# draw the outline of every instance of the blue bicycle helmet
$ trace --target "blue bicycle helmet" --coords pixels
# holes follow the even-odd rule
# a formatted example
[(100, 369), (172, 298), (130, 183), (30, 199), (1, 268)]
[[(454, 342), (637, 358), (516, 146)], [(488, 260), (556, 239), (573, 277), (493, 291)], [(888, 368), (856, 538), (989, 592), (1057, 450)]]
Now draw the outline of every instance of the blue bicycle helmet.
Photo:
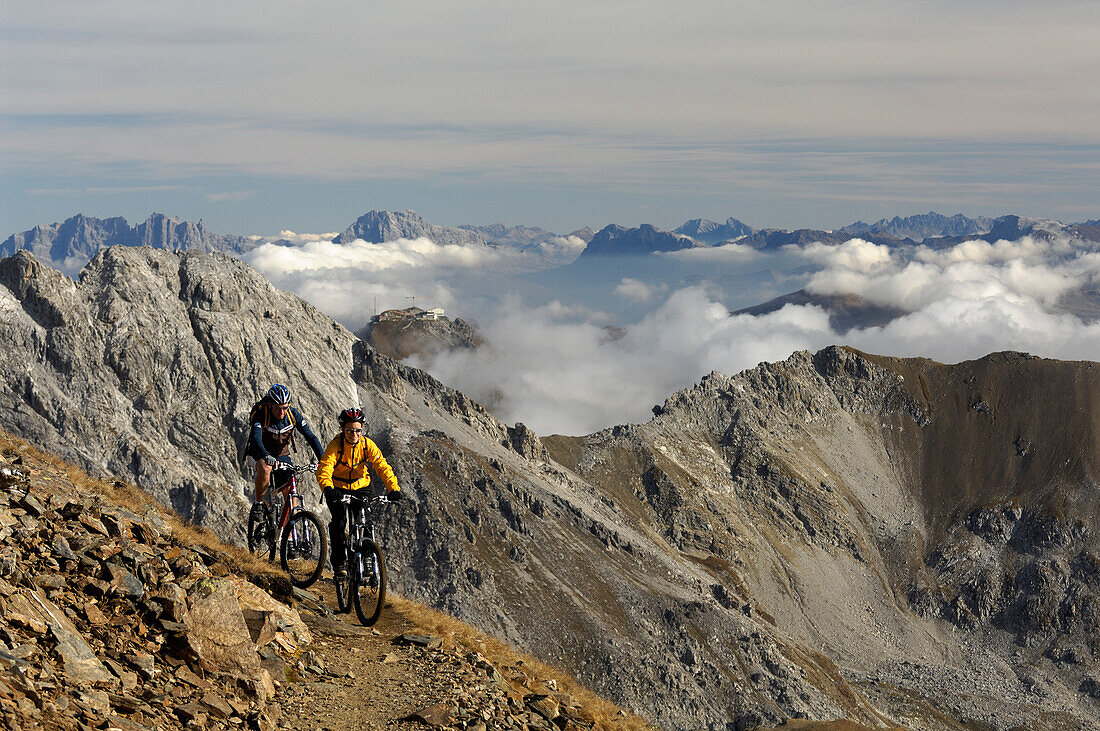
[(267, 398), (273, 403), (277, 405), (289, 405), (291, 398), (291, 394), (289, 388), (281, 384), (272, 385), (267, 394)]

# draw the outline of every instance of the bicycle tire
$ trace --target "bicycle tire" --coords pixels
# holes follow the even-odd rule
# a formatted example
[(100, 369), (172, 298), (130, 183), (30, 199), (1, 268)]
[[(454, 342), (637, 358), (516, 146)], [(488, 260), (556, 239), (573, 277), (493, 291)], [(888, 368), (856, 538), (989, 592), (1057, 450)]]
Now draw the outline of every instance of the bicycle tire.
[(318, 517), (309, 511), (302, 510), (297, 512), (288, 520), (281, 537), (280, 556), (282, 566), (289, 576), (292, 584), (300, 588), (305, 588), (313, 584), (320, 576), (326, 560), (328, 551), (327, 537)]
[(373, 541), (364, 540), (355, 556), (356, 566), (352, 566), (351, 583), (351, 598), (360, 622), (365, 626), (371, 626), (376, 623), (382, 611), (385, 598), (386, 586), (385, 582), (386, 576), (385, 564), (381, 551)]
[(266, 503), (262, 503), (262, 514), (254, 510), (250, 510), (247, 529), (247, 543), (249, 552), (258, 557), (273, 561), (275, 554), (275, 540), (273, 526), (270, 520), (270, 508)]

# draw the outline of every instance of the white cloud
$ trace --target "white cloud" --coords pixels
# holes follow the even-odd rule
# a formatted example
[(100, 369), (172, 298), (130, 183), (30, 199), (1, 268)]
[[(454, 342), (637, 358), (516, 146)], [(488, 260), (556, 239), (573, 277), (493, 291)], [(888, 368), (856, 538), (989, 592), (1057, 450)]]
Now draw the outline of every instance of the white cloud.
[(761, 253), (750, 246), (732, 243), (719, 246), (707, 247), (698, 247), (670, 252), (661, 252), (659, 255), (687, 261), (709, 261), (717, 263), (728, 263), (737, 264), (759, 258)]
[(614, 291), (616, 295), (625, 299), (636, 302), (643, 303), (649, 302), (656, 295), (665, 291), (668, 287), (663, 285), (653, 286), (632, 278), (624, 277)]
[(277, 236), (269, 237), (255, 237), (260, 238), (282, 239), (297, 244), (317, 242), (330, 242), (340, 234), (338, 232), (320, 233), (321, 234), (303, 233), (300, 234), (290, 230), (281, 230)]
[(576, 236), (564, 236), (562, 237), (554, 237), (538, 244), (541, 251), (546, 255), (550, 257), (560, 257), (564, 259), (572, 259), (581, 254), (587, 245), (586, 241)]
[(1053, 306), (1064, 293), (1094, 279), (1099, 270), (1097, 255), (1086, 250), (1075, 251), (1069, 241), (1046, 242), (1025, 238), (1015, 242), (967, 242), (945, 249), (918, 247), (913, 250), (892, 251), (887, 247), (856, 240), (834, 247), (818, 244), (801, 248), (801, 255), (825, 267), (811, 277), (806, 289), (819, 294), (856, 294), (875, 303), (915, 311), (947, 299), (995, 298), (1027, 298), (1046, 308)]
[(584, 434), (617, 423), (648, 420), (652, 408), (673, 391), (688, 385), (701, 375), (715, 369), (733, 373), (762, 361), (786, 357), (793, 349), (810, 346), (820, 347), (830, 343), (827, 314), (816, 308), (790, 307), (763, 317), (731, 316), (726, 307), (710, 298), (701, 287), (676, 291), (663, 306), (627, 330), (623, 338), (609, 339), (601, 326), (591, 322), (563, 321), (555, 309), (506, 307), (484, 324), (483, 332), (491, 346), (475, 351), (458, 351), (438, 355), (430, 369), (436, 377), (490, 406), (504, 422), (522, 421), (541, 433)]
[(789, 251), (796, 251), (803, 257), (815, 263), (828, 267), (863, 273), (871, 273), (882, 269), (891, 263), (892, 259), (889, 247), (877, 244), (856, 238), (839, 245), (831, 245), (815, 242), (802, 247), (794, 246), (783, 247)]
[(284, 276), (309, 271), (336, 270), (354, 270), (364, 272), (442, 267), (467, 268), (500, 266), (510, 256), (509, 252), (486, 246), (439, 245), (426, 238), (410, 240), (404, 239), (381, 243), (370, 243), (358, 239), (346, 244), (335, 244), (328, 240), (306, 235), (296, 235), (298, 241), (304, 242), (301, 246), (285, 247), (271, 244), (258, 247), (246, 255), (246, 261), (264, 273)]

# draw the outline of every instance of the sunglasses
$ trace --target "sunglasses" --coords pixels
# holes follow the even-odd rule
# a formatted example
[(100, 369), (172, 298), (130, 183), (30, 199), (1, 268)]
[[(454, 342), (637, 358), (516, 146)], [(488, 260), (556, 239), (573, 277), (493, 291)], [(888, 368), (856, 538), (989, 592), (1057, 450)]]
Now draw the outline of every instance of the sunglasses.
[(344, 431), (346, 433), (350, 433), (361, 434), (363, 430), (360, 428), (345, 428)]

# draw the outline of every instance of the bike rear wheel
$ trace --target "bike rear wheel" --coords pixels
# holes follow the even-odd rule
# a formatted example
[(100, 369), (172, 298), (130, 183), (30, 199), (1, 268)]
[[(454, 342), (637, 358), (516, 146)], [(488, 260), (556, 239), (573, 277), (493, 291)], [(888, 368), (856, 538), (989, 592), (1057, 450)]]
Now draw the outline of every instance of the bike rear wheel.
[(327, 555), (327, 537), (319, 519), (311, 512), (302, 510), (292, 515), (283, 531), (280, 552), (282, 566), (289, 576), (293, 585), (302, 588), (308, 587), (315, 582), (322, 572)]
[(271, 508), (265, 503), (257, 503), (262, 507), (257, 510), (255, 504), (250, 511), (247, 529), (247, 543), (250, 553), (256, 556), (270, 561), (274, 559), (276, 545), (274, 527), (271, 517)]
[(386, 575), (384, 559), (380, 550), (373, 541), (364, 540), (355, 556), (355, 565), (349, 567), (351, 574), (351, 598), (360, 622), (366, 626), (371, 626), (378, 620), (384, 604), (386, 587)]

